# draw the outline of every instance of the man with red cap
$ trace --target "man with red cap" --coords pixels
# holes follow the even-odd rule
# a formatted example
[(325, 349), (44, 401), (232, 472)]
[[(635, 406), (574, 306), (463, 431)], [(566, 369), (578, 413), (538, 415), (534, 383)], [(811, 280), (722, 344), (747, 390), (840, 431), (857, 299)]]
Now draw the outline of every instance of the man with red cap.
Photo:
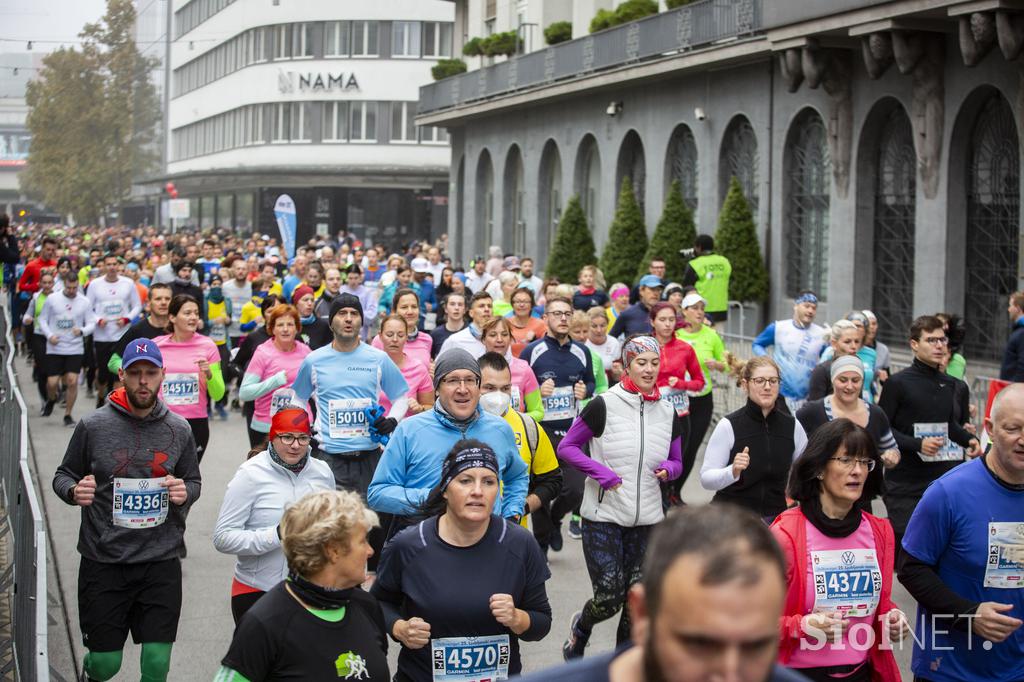
[(237, 555), (231, 592), (232, 614), (236, 625), (259, 598), (287, 576), (287, 567), (278, 530), (278, 525), (286, 507), (311, 491), (335, 489), (335, 479), (327, 462), (309, 456), (311, 436), (309, 417), (305, 409), (285, 408), (273, 415), (266, 449), (251, 457), (239, 467), (227, 488), (213, 535), (214, 545), (219, 552)]

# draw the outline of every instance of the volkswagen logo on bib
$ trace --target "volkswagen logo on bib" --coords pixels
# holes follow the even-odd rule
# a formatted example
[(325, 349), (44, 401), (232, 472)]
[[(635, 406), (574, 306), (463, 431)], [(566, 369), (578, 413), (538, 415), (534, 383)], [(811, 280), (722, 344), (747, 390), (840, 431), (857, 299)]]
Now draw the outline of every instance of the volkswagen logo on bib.
[(848, 565), (853, 563), (855, 559), (854, 553), (850, 551), (845, 551), (842, 555), (842, 559), (843, 563)]

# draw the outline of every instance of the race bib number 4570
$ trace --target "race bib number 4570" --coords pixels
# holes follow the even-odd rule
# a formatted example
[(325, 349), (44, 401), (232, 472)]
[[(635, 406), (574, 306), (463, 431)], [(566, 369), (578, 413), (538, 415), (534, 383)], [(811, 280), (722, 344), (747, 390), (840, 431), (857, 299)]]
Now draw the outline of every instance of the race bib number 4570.
[(507, 679), (510, 653), (509, 635), (496, 635), (491, 636), (456, 638), (442, 638), (431, 641), (432, 677), (434, 682), (483, 682)]

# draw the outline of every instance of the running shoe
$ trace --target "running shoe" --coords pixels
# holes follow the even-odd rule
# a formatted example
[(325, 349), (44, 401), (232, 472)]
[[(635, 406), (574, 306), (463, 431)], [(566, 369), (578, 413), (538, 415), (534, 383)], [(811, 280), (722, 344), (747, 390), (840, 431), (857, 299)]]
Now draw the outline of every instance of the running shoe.
[(228, 414), (224, 407), (224, 406), (217, 404), (215, 406), (215, 410), (219, 419), (225, 422), (228, 418)]
[(589, 634), (583, 632), (579, 626), (582, 616), (582, 612), (577, 612), (571, 617), (570, 625), (569, 638), (563, 643), (562, 650), (564, 661), (570, 661), (574, 659), (582, 658), (589, 639)]
[(581, 518), (578, 514), (573, 514), (570, 520), (568, 532), (569, 536), (574, 539), (579, 540), (582, 538)]
[(548, 543), (551, 550), (559, 553), (563, 547), (563, 539), (561, 531), (561, 522), (555, 523), (549, 537)]
[(76, 423), (74, 419), (69, 415), (64, 415), (63, 422), (64, 426), (69, 427), (74, 426)]
[(40, 416), (47, 417), (51, 415), (56, 401), (51, 400), (47, 400), (44, 405), (40, 413)]

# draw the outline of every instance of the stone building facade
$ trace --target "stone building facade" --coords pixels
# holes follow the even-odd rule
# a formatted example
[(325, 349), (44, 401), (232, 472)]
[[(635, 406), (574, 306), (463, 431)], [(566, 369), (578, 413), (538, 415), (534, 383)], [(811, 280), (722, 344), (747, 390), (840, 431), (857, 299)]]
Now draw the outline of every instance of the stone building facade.
[(713, 234), (728, 181), (735, 174), (751, 201), (772, 284), (766, 317), (787, 317), (795, 291), (811, 287), (821, 295), (823, 318), (833, 319), (856, 307), (875, 310), (889, 339), (902, 339), (913, 315), (942, 310), (965, 315), (968, 325), (967, 353), (980, 360), (999, 356), (1007, 329), (1006, 295), (1020, 286), (1020, 134), (1024, 111), (1024, 70), (1019, 56), (1024, 39), (1024, 5), (1006, 0), (963, 2), (944, 0), (765, 2), (758, 0), (704, 0), (652, 17), (518, 57), (422, 88), (418, 124), (448, 127), (452, 145), (449, 229), (464, 258), (492, 243), (544, 260), (561, 211), (570, 195), (580, 195), (600, 252), (604, 245), (623, 176), (631, 177), (651, 232), (658, 219), (668, 184), (679, 177), (701, 232)]

